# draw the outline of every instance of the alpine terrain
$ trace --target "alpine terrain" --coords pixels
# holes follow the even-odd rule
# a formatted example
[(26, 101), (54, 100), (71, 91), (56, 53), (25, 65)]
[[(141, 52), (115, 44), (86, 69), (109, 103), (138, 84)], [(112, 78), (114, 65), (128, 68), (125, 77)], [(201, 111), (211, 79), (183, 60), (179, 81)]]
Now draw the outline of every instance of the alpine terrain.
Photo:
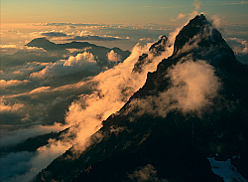
[[(87, 181), (91, 182), (102, 181), (114, 182), (129, 181), (203, 182), (240, 181), (247, 181), (248, 177), (247, 169), (248, 153), (248, 124), (247, 120), (248, 102), (248, 66), (237, 61), (232, 50), (225, 41), (219, 31), (201, 14), (197, 16), (181, 29), (175, 40), (173, 54), (167, 59), (162, 59), (154, 73), (148, 73), (145, 85), (135, 93), (121, 109), (103, 121), (103, 125), (89, 140), (90, 145), (85, 148), (75, 145), (54, 161), (37, 175), (34, 181), (39, 182), (43, 181), (76, 182)], [(160, 41), (151, 46), (150, 51), (154, 56), (159, 55), (166, 50), (165, 46), (171, 46), (166, 36), (162, 36)], [(142, 54), (132, 72), (139, 72), (143, 65), (152, 61), (147, 54)]]

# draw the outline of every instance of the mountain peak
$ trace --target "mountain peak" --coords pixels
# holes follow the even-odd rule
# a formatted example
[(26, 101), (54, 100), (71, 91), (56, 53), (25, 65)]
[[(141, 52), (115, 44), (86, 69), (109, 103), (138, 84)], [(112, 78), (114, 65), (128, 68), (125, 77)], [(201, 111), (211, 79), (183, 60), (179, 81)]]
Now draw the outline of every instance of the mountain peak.
[[(236, 59), (232, 50), (222, 37), (221, 33), (209, 22), (203, 14), (201, 14), (190, 20), (188, 24), (184, 26), (176, 37), (174, 48), (173, 56), (177, 56), (181, 57), (189, 53), (193, 54), (197, 54), (199, 58), (206, 60), (212, 65), (226, 64), (230, 60), (236, 60)], [(218, 54), (220, 53), (225, 54), (226, 60), (222, 59), (218, 59), (218, 57), (214, 58), (213, 55)], [(208, 53), (205, 52), (207, 47)], [(212, 57), (208, 56), (212, 55)]]
[[(147, 179), (151, 181), (224, 181), (221, 177), (214, 174), (209, 163), (208, 158), (218, 154), (218, 159), (225, 160), (235, 155), (240, 154), (236, 167), (240, 164), (247, 164), (247, 153), (248, 149), (246, 144), (247, 138), (247, 114), (243, 111), (247, 111), (247, 94), (241, 90), (247, 90), (247, 74), (244, 65), (238, 64), (233, 52), (225, 42), (221, 35), (207, 20), (202, 14), (192, 19), (177, 35), (175, 42), (173, 55), (159, 64), (156, 71), (148, 74), (145, 85), (135, 93), (116, 115), (112, 115), (104, 121), (102, 127), (93, 137), (96, 142), (75, 157), (72, 148), (51, 163), (47, 168), (42, 170), (36, 177), (36, 182), (43, 181), (136, 181), (133, 174), (144, 173), (144, 169), (150, 169), (156, 177)], [(162, 36), (161, 40), (151, 46), (150, 51), (154, 56), (161, 55), (161, 48), (165, 49), (167, 37)], [(135, 65), (133, 71), (138, 72), (142, 69), (142, 65), (151, 62), (147, 54), (143, 54)], [(247, 168), (240, 165), (239, 171), (247, 171)], [(96, 139), (98, 134), (102, 136), (100, 140)], [(192, 103), (191, 99), (197, 101)], [(189, 108), (193, 104), (194, 108)]]
[[(201, 15), (197, 15), (196, 17), (189, 21), (189, 23), (185, 26), (182, 29), (177, 36), (175, 41), (174, 52), (173, 54), (175, 54), (180, 50), (187, 44), (185, 43), (190, 43), (192, 39), (197, 37), (201, 39), (201, 40), (204, 39), (205, 36), (202, 35), (207, 35), (206, 37), (210, 35), (211, 34), (211, 30), (215, 29), (214, 28), (207, 20), (205, 16), (202, 13)], [(193, 42), (192, 43), (193, 45)]]
[(42, 38), (38, 38), (34, 39), (25, 46), (31, 47), (44, 48), (42, 49), (49, 50), (55, 50), (59, 49), (57, 45), (55, 43), (51, 42), (46, 38), (44, 37), (40, 37)]
[(205, 15), (201, 14), (200, 15), (196, 15), (196, 17), (189, 21), (192, 23), (200, 23), (201, 24), (206, 23), (210, 24), (209, 23), (206, 18)]

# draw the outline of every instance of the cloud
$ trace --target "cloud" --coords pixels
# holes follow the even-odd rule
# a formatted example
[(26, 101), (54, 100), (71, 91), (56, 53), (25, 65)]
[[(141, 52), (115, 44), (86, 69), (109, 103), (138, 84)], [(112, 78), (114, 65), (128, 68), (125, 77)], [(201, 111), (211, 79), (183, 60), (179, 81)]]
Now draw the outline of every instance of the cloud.
[[(66, 115), (65, 120), (68, 124), (73, 125), (77, 125), (77, 127), (70, 130), (77, 136), (74, 141), (78, 143), (85, 144), (85, 138), (89, 137), (98, 130), (102, 125), (102, 120), (106, 119), (113, 113), (119, 110), (132, 95), (141, 87), (142, 87), (146, 80), (146, 76), (149, 71), (155, 71), (159, 62), (163, 59), (168, 57), (172, 54), (173, 50), (173, 46), (167, 48), (167, 50), (157, 57), (148, 51), (151, 43), (144, 47), (141, 47), (138, 43), (133, 49), (131, 54), (124, 62), (119, 64), (113, 68), (101, 73), (93, 78), (92, 81), (96, 83), (91, 94), (83, 94), (76, 100), (71, 104)], [(136, 73), (132, 72), (134, 65), (138, 60), (140, 55), (144, 53), (148, 53), (148, 56), (151, 61), (149, 64), (145, 65), (141, 73)]]
[(35, 26), (59, 26), (57, 27), (64, 26), (73, 26), (75, 27), (80, 26), (78, 27), (84, 26), (82, 27), (87, 26), (102, 26), (105, 24), (90, 24), (76, 23), (41, 23), (39, 24), (32, 24)]
[(56, 76), (67, 75), (86, 70), (90, 72), (95, 73), (99, 72), (100, 68), (98, 66), (92, 53), (84, 52), (85, 53), (80, 53), (75, 56), (70, 56), (68, 59), (64, 60), (59, 60), (54, 63), (52, 63), (48, 64), (45, 68), (38, 72), (34, 72), (30, 74), (30, 77), (33, 78), (37, 78), (44, 79), (48, 77), (52, 77)]
[(194, 0), (193, 6), (195, 7), (195, 11), (198, 11), (200, 8), (201, 2), (198, 0)]
[(66, 39), (69, 41), (83, 41), (81, 40), (85, 41), (83, 40), (94, 41), (108, 41), (123, 40), (117, 37), (105, 36), (103, 36), (103, 37), (95, 35), (86, 35), (84, 36), (77, 36), (70, 38)]
[(242, 1), (238, 2), (234, 2), (224, 3), (224, 4), (237, 5), (244, 5), (248, 4), (248, 1)]
[(0, 113), (14, 113), (19, 111), (20, 109), (24, 108), (24, 104), (22, 103), (16, 103), (12, 104), (10, 103), (6, 103), (6, 102), (1, 96), (0, 107)]
[(182, 13), (180, 13), (179, 15), (178, 13), (177, 19), (180, 19), (185, 17), (186, 15)]
[(83, 49), (69, 48), (65, 50), (67, 50), (71, 53), (79, 52), (83, 52), (88, 50), (92, 48), (91, 47), (87, 47)]
[[(81, 31), (73, 32), (72, 33), (69, 29), (68, 32), (57, 31), (43, 32), (35, 32), (31, 33), (32, 38), (33, 37), (44, 36), (50, 39), (56, 40), (67, 41), (111, 41), (122, 40), (126, 40), (119, 37), (119, 36), (101, 35), (102, 36), (93, 34), (95, 33), (90, 32), (96, 29), (97, 29), (98, 31), (99, 27), (93, 27), (89, 26), (91, 27), (85, 27), (85, 29)], [(91, 31), (89, 31), (90, 29)]]
[(40, 87), (39, 87), (35, 89), (33, 89), (33, 90), (28, 93), (30, 94), (35, 94), (47, 92), (50, 90), (50, 86), (42, 86)]
[[(111, 114), (119, 110), (122, 106), (133, 93), (144, 83), (146, 73), (143, 74), (142, 82), (138, 82), (138, 76), (139, 75), (131, 75), (134, 63), (138, 60), (139, 55), (144, 51), (148, 51), (148, 47), (143, 49), (137, 45), (133, 50), (131, 55), (122, 63), (119, 64), (113, 68), (101, 73), (93, 78), (92, 81), (96, 83), (94, 87), (94, 92), (89, 95), (82, 95), (79, 99), (74, 101), (70, 106), (66, 115), (65, 122), (71, 125), (74, 124), (79, 124), (79, 126), (74, 132), (78, 135), (77, 140), (81, 142), (80, 140), (84, 140), (91, 135), (101, 127), (101, 121), (107, 118)], [(136, 77), (137, 79), (136, 81), (131, 77)], [(152, 68), (155, 69), (156, 65)], [(137, 81), (137, 83), (134, 82)]]
[(140, 38), (139, 41), (151, 41), (152, 39), (151, 38), (147, 38), (143, 37), (144, 38)]
[(194, 10), (190, 13), (187, 14), (179, 13), (176, 18), (171, 18), (171, 21), (176, 21), (181, 19), (185, 19), (190, 20), (195, 17), (195, 16), (199, 14), (199, 11), (201, 3), (199, 0), (194, 0), (193, 4), (192, 5), (194, 8)]
[(9, 49), (7, 48), (11, 49), (14, 49), (18, 46), (14, 45), (10, 45), (12, 44), (8, 45), (0, 45), (1, 50), (2, 49), (6, 49), (4, 48)]
[(15, 145), (31, 137), (35, 137), (36, 136), (41, 135), (52, 132), (58, 132), (68, 127), (67, 125), (63, 125), (60, 123), (55, 122), (53, 125), (44, 126), (42, 125), (37, 125), (29, 128), (25, 128), (17, 130), (11, 131), (7, 131), (1, 130), (1, 139), (0, 137), (1, 147), (2, 147)]
[(168, 180), (164, 179), (159, 179), (157, 176), (157, 172), (154, 167), (150, 164), (147, 164), (147, 165), (143, 167), (138, 169), (132, 174), (130, 174), (128, 175), (131, 181), (132, 180), (138, 182), (152, 181), (155, 182), (165, 182)]
[(179, 14), (178, 14), (176, 18), (171, 18), (171, 21), (176, 21), (187, 17), (189, 15), (181, 13)]
[(114, 50), (111, 50), (108, 54), (107, 52), (107, 56), (106, 54), (108, 60), (111, 62), (120, 62), (121, 60), (121, 56), (114, 52)]
[(246, 40), (235, 38), (228, 38), (226, 41), (232, 49), (234, 52), (237, 59), (238, 60), (242, 63), (244, 64), (248, 64), (248, 44)]
[[(85, 93), (80, 90), (82, 94), (75, 100), (71, 103), (66, 113), (65, 120), (66, 126), (72, 126), (68, 134), (74, 134), (76, 138), (71, 140), (69, 136), (65, 135), (63, 140), (60, 141), (50, 140), (48, 145), (40, 148), (36, 153), (37, 155), (30, 160), (32, 166), (28, 172), (22, 175), (16, 176), (13, 180), (31, 179), (30, 177), (38, 173), (41, 169), (45, 167), (54, 159), (74, 144), (75, 153), (84, 149), (93, 142), (101, 141), (102, 136), (98, 133), (91, 138), (90, 138), (102, 125), (102, 120), (108, 118), (110, 114), (114, 113), (120, 109), (134, 92), (136, 92), (145, 83), (147, 74), (150, 71), (155, 71), (159, 62), (163, 59), (169, 57), (173, 51), (173, 46), (167, 48), (167, 50), (157, 57), (148, 51), (151, 44), (141, 47), (138, 43), (133, 49), (131, 54), (124, 62), (117, 65), (113, 68), (99, 74), (88, 81), (81, 81), (77, 83), (62, 86), (57, 88), (53, 88), (48, 86), (41, 86), (29, 92), (10, 96), (10, 99), (16, 97), (25, 98), (44, 99), (42, 102), (30, 108), (36, 115), (31, 117), (38, 118), (38, 121), (32, 119), (33, 122), (39, 122), (46, 117), (45, 116), (50, 106), (47, 102), (51, 104), (51, 97), (61, 92), (67, 92), (63, 95), (70, 93), (69, 90), (74, 92), (81, 93), (77, 90), (90, 83), (91, 92)], [(29, 69), (28, 67), (27, 71), (31, 70), (31, 74), (30, 78), (38, 78), (42, 79), (55, 75), (64, 75), (70, 72), (68, 67), (73, 67), (74, 71), (78, 69), (82, 71), (85, 63), (95, 66), (95, 59), (88, 53), (84, 53), (64, 60), (58, 60), (57, 62), (44, 64), (42, 70), (34, 72), (34, 65)], [(148, 53), (151, 60), (150, 64), (145, 65), (141, 73), (132, 73), (133, 68), (139, 57), (144, 53)], [(21, 132), (20, 136), (24, 135), (25, 131), (19, 131)], [(15, 139), (15, 137), (9, 139), (10, 142)], [(45, 156), (49, 156), (47, 162)], [(25, 104), (25, 108), (30, 107)], [(117, 57), (113, 53), (112, 56)]]
[[(13, 182), (17, 181), (22, 182), (26, 182), (32, 180), (37, 173), (38, 173), (54, 160), (56, 158), (62, 154), (63, 154), (65, 150), (69, 149), (71, 145), (57, 141), (56, 144), (52, 141), (53, 145), (48, 145), (38, 148), (36, 152), (29, 152), (25, 151), (16, 153), (11, 153), (6, 156), (0, 157), (1, 165), (4, 165), (4, 170), (1, 169), (0, 177), (2, 182)], [(50, 139), (49, 144), (51, 141)]]
[(13, 174), (19, 175), (23, 174), (29, 170), (31, 166), (30, 162), (29, 164), (30, 159), (34, 156), (34, 154), (26, 151), (22, 151), (24, 152), (12, 153), (7, 154), (9, 155), (3, 156), (0, 159), (1, 167), (2, 165), (0, 172), (0, 180), (4, 182), (7, 181), (9, 181), (13, 176)]
[(45, 36), (50, 38), (57, 37), (67, 37), (67, 34), (60, 32), (48, 32), (46, 33), (41, 33), (42, 36)]
[(1, 78), (7, 79), (14, 80), (22, 78), (28, 79), (30, 74), (34, 72), (37, 72), (43, 69), (51, 63), (33, 62), (32, 63), (28, 62), (28, 63), (22, 65), (14, 66), (13, 66), (6, 71), (1, 74)]
[(222, 19), (224, 19), (224, 17), (222, 17), (218, 14), (216, 14), (214, 15), (209, 18), (214, 27), (219, 29), (220, 28), (222, 27)]
[(1, 79), (0, 82), (0, 90), (5, 90), (7, 88), (17, 86), (23, 84), (25, 84), (29, 82), (29, 80), (22, 80), (24, 81), (16, 80), (12, 80), (14, 79), (9, 80), (5, 80)]
[(244, 40), (236, 38), (229, 38), (227, 41), (227, 42), (230, 46), (236, 55), (241, 54), (248, 54), (248, 45), (246, 40)]
[[(99, 130), (102, 125), (102, 120), (104, 120), (117, 111), (122, 107), (129, 98), (134, 93), (141, 87), (142, 87), (146, 80), (146, 76), (149, 71), (156, 71), (157, 65), (162, 59), (167, 58), (172, 54), (173, 50), (173, 46), (167, 47), (165, 52), (164, 52), (159, 56), (155, 56), (151, 53), (148, 52), (151, 44), (141, 47), (138, 43), (133, 49), (131, 54), (124, 62), (117, 65), (114, 68), (107, 70), (92, 78), (90, 82), (94, 83), (92, 86), (92, 92), (89, 94), (82, 94), (78, 99), (73, 101), (69, 107), (65, 119), (66, 124), (70, 125), (69, 135), (72, 134), (76, 136), (76, 137), (72, 142), (69, 138), (70, 143), (77, 143), (77, 145), (74, 145), (75, 150), (79, 150), (82, 151), (85, 147), (89, 145), (89, 137), (94, 133)], [(144, 53), (148, 53), (148, 58), (151, 59), (150, 64), (145, 65), (141, 73), (133, 73), (134, 64), (138, 61), (140, 55)], [(100, 140), (102, 136), (95, 136), (95, 140)]]
[(220, 83), (218, 78), (214, 72), (214, 68), (206, 62), (202, 60), (199, 60), (195, 62), (189, 60), (189, 61), (182, 63), (177, 65), (168, 72), (168, 77), (170, 77), (172, 82), (172, 91), (174, 92), (173, 96), (179, 105), (180, 109), (184, 112), (195, 111), (200, 111), (204, 107), (212, 104), (211, 99), (217, 96), (220, 87)]
[(154, 116), (159, 116), (165, 118), (169, 112), (176, 109), (182, 112), (183, 114), (192, 113), (196, 114), (199, 118), (204, 113), (205, 109), (213, 104), (212, 100), (218, 95), (218, 92), (221, 87), (221, 83), (216, 75), (215, 77), (214, 68), (206, 62), (202, 60), (199, 60), (194, 62), (188, 58), (185, 62), (179, 63), (170, 69), (169, 68), (168, 73), (165, 79), (170, 78), (171, 84), (169, 88), (163, 92), (161, 92), (156, 96), (149, 96), (144, 99), (134, 99), (130, 104), (130, 109), (138, 109), (137, 115), (141, 115), (146, 113), (150, 114)]
[(43, 52), (47, 52), (42, 48), (33, 47), (23, 46), (19, 46), (11, 44), (9, 45), (0, 45), (0, 50), (2, 54), (13, 54), (17, 52), (18, 51), (33, 52), (41, 53)]

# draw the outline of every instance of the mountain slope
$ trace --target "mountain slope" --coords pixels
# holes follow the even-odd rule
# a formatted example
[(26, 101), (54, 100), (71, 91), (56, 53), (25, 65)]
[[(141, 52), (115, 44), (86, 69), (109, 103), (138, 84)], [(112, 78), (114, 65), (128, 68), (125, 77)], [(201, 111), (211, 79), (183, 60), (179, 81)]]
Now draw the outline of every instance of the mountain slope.
[[(37, 175), (35, 181), (156, 181), (207, 181), (224, 181), (221, 177), (213, 173), (208, 158), (213, 157), (217, 160), (225, 160), (236, 155), (240, 156), (232, 162), (245, 177), (248, 149), (246, 144), (248, 139), (247, 114), (247, 85), (248, 71), (247, 66), (240, 64), (236, 59), (233, 53), (220, 34), (206, 19), (204, 15), (200, 15), (191, 20), (177, 35), (174, 46), (174, 53), (170, 58), (162, 60), (154, 73), (149, 73), (145, 85), (129, 99), (120, 111), (110, 116), (107, 120), (103, 121), (103, 126), (90, 140), (91, 145), (84, 150), (75, 150), (79, 146), (74, 146), (61, 156), (53, 161), (49, 166)], [(163, 50), (159, 45), (158, 52)]]
[(43, 49), (47, 51), (56, 50), (60, 49), (58, 45), (54, 43), (49, 41), (48, 39), (44, 38), (37, 38), (33, 40), (26, 45), (26, 46), (31, 47), (43, 48)]

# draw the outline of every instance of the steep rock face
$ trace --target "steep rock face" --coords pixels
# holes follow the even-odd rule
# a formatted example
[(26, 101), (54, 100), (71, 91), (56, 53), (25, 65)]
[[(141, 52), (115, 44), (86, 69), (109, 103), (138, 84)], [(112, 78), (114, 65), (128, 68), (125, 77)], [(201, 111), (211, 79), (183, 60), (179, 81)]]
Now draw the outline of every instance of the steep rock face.
[(152, 45), (149, 50), (151, 52), (155, 55), (157, 56), (162, 54), (160, 53), (166, 50), (166, 46), (168, 46), (167, 43), (168, 38), (164, 35), (163, 35), (158, 42)]
[[(149, 48), (149, 52), (152, 53), (153, 57), (153, 58), (161, 55), (162, 53), (162, 52), (166, 51), (167, 41), (168, 39), (165, 35), (161, 37), (159, 41), (155, 43)], [(142, 72), (143, 67), (148, 64), (152, 62), (152, 61), (148, 56), (148, 54), (144, 53), (139, 57), (139, 58), (137, 62), (136, 62), (132, 71), (133, 73), (138, 72), (138, 73)]]
[(240, 155), (232, 163), (238, 168), (239, 172), (245, 176), (248, 149), (247, 148), (248, 131), (247, 122), (247, 82), (248, 75), (247, 66), (240, 64), (236, 59), (232, 51), (222, 38), (220, 33), (207, 21), (203, 14), (192, 19), (180, 32), (176, 38), (173, 55), (169, 58), (162, 61), (154, 73), (149, 73), (146, 83), (139, 91), (135, 93), (119, 112), (110, 116), (107, 120), (103, 122), (103, 126), (92, 138), (92, 144), (85, 150), (75, 154), (73, 148), (52, 162), (48, 167), (38, 174), (35, 181), (146, 181), (207, 181), (224, 181), (221, 177), (213, 173), (207, 158), (214, 157), (218, 160), (225, 160), (235, 155)]

